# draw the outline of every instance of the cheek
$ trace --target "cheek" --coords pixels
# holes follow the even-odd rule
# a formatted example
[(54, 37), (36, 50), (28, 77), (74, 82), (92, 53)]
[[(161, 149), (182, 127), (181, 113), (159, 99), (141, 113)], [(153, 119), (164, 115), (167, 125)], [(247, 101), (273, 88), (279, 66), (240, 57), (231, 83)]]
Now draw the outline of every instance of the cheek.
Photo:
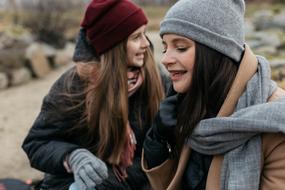
[(180, 93), (184, 93), (187, 92), (187, 91), (189, 88), (191, 84), (192, 80), (192, 75), (191, 73), (187, 73), (180, 81), (174, 82), (173, 81), (173, 86), (176, 92)]
[(135, 53), (135, 49), (134, 44), (129, 44), (127, 47), (127, 53), (128, 57), (132, 57)]
[(184, 63), (184, 65), (187, 70), (192, 72), (194, 67), (195, 58), (193, 53), (188, 56), (186, 56), (182, 59), (184, 60), (180, 60)]

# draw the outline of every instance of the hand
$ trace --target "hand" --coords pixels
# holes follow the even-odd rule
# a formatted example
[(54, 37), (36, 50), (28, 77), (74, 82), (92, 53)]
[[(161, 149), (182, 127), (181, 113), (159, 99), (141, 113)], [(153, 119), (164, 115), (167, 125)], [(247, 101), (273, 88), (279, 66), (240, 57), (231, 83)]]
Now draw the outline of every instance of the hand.
[(175, 140), (174, 139), (175, 129), (177, 121), (177, 114), (178, 98), (178, 94), (172, 89), (170, 89), (170, 92), (168, 96), (161, 102), (159, 110), (156, 116), (152, 127), (153, 127), (154, 135), (162, 140), (171, 141)]
[(99, 184), (103, 182), (102, 181), (108, 177), (108, 170), (104, 162), (95, 156), (90, 152), (86, 149), (77, 149), (72, 152), (69, 157), (68, 162), (73, 172), (74, 176), (75, 182), (78, 186), (80, 190), (86, 190), (86, 189), (94, 187)]

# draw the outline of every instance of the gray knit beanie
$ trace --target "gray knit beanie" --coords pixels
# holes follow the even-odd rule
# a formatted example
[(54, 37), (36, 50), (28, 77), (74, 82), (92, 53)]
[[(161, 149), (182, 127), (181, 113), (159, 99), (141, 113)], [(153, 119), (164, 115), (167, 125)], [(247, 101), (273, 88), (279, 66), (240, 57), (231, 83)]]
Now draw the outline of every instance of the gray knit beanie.
[(191, 39), (216, 50), (233, 59), (234, 61), (239, 62), (244, 49), (244, 19), (245, 5), (244, 0), (179, 0), (176, 4), (171, 7), (167, 13), (160, 26), (160, 36), (169, 33), (180, 35)]

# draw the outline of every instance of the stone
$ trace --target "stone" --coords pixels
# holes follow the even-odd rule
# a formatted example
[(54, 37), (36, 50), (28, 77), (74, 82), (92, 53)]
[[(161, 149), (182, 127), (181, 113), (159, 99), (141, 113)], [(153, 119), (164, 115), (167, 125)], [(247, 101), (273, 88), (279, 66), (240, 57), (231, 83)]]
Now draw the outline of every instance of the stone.
[(6, 74), (2, 72), (0, 72), (0, 90), (4, 89), (8, 87), (8, 82), (9, 84), (8, 78)]
[(26, 58), (28, 61), (28, 65), (32, 72), (33, 76), (38, 77), (40, 78), (46, 76), (49, 72), (50, 74), (51, 69), (47, 59), (44, 53), (42, 45), (38, 43), (32, 43), (26, 50)]
[(10, 84), (11, 86), (15, 86), (18, 85), (23, 84), (31, 80), (32, 77), (30, 72), (27, 68), (23, 67), (12, 71), (10, 74), (11, 79)]
[(72, 60), (72, 58), (74, 50), (74, 44), (70, 43), (67, 43), (64, 49), (60, 50), (59, 49), (56, 53), (55, 59), (54, 63), (55, 61), (55, 66), (59, 66), (67, 64), (71, 62)]

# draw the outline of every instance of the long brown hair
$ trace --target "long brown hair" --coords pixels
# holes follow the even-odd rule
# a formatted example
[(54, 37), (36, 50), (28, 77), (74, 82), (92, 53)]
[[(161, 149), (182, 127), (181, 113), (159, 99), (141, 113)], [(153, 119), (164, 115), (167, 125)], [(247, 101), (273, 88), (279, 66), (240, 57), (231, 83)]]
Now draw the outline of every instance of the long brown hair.
[[(99, 61), (94, 61), (93, 66), (85, 63), (81, 64), (77, 64), (77, 72), (81, 78), (89, 80), (84, 92), (86, 95), (85, 101), (86, 108), (83, 114), (83, 118), (76, 127), (78, 133), (78, 129), (84, 133), (83, 142), (92, 152), (105, 161), (114, 164), (118, 164), (125, 140), (125, 136), (129, 113), (128, 106), (127, 66), (126, 41), (119, 44), (112, 49), (101, 56)], [(139, 127), (142, 127), (142, 119), (141, 113), (145, 112), (146, 121), (151, 122), (159, 107), (159, 103), (164, 95), (159, 72), (155, 64), (151, 50), (148, 47), (145, 58), (145, 63), (142, 74), (144, 78), (144, 82), (136, 94), (136, 118), (139, 122)], [(87, 125), (80, 125), (86, 121)]]
[(197, 124), (203, 119), (214, 117), (217, 115), (227, 95), (238, 70), (238, 64), (226, 56), (220, 53), (215, 50), (197, 42), (196, 42), (195, 64), (193, 70), (193, 75), (191, 84), (189, 89), (184, 95), (182, 102), (180, 103), (177, 121), (177, 128), (176, 135), (180, 137), (177, 138), (178, 142), (178, 149), (184, 144), (185, 139), (189, 137)]

